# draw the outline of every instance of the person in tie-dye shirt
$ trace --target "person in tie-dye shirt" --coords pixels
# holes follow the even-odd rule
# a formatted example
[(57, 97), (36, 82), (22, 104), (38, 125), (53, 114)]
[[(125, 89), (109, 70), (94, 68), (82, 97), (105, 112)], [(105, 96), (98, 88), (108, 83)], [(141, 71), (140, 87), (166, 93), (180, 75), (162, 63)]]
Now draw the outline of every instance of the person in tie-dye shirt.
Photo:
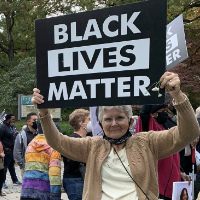
[(39, 119), (37, 122), (38, 128), (38, 135), (30, 143), (27, 148), (25, 158), (26, 163), (25, 164), (25, 171), (22, 184), (21, 200), (32, 200), (30, 199), (39, 200), (61, 200), (61, 155), (47, 144), (46, 139), (43, 133)]

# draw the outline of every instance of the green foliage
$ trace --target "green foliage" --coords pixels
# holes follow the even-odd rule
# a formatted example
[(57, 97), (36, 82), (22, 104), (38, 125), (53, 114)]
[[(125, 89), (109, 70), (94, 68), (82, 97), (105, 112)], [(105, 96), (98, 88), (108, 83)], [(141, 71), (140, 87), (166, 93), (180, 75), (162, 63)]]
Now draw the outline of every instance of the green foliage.
[(77, 108), (62, 108), (61, 115), (62, 120), (67, 121), (68, 123), (69, 119), (69, 115)]
[(63, 134), (66, 135), (71, 135), (69, 134), (73, 133), (74, 130), (73, 129), (68, 123), (67, 121), (59, 121), (61, 122), (56, 122), (59, 124)]
[[(0, 84), (1, 84), (0, 91), (0, 110), (6, 109), (6, 112), (12, 112), (17, 113), (17, 95), (20, 93), (27, 94), (31, 94), (33, 89), (36, 85), (36, 74), (35, 59), (33, 58), (35, 55), (35, 20), (53, 16), (72, 13), (74, 12), (91, 10), (125, 4), (137, 2), (146, 0), (96, 0), (98, 1), (90, 0), (50, 0), (33, 0), (29, 1), (23, 0), (1, 0), (0, 3), (0, 77), (1, 75)], [(199, 68), (200, 62), (200, 42), (199, 38), (200, 34), (200, 0), (168, 0), (167, 23), (171, 22), (175, 18), (182, 13), (184, 18), (186, 36), (189, 46), (189, 62), (188, 60), (186, 70), (188, 75), (191, 74), (193, 78), (194, 76), (189, 68), (192, 65), (197, 67), (192, 69), (196, 69)], [(62, 109), (62, 119), (68, 121), (69, 114), (74, 110), (73, 108), (67, 109)], [(197, 90), (200, 88), (199, 79), (194, 79), (190, 78), (190, 84), (194, 85)], [(195, 100), (195, 94), (200, 96), (200, 94), (196, 93), (193, 89), (188, 92), (194, 99), (193, 105), (196, 105)], [(14, 60), (10, 61), (8, 56), (9, 52), (14, 54)], [(179, 77), (183, 76), (180, 68), (179, 73), (180, 71)], [(184, 81), (187, 85), (188, 78), (186, 77)], [(189, 87), (185, 87), (185, 91), (189, 90)]]
[[(63, 121), (58, 121), (60, 122), (55, 122), (58, 123), (60, 125), (62, 132), (64, 135), (71, 135), (69, 134), (73, 133), (73, 128), (67, 123), (69, 122)], [(23, 126), (26, 125), (26, 120), (19, 120), (21, 121), (17, 121), (16, 120), (15, 125), (18, 131), (21, 131)]]
[[(195, 109), (200, 106), (200, 99), (197, 97), (200, 97), (200, 92), (195, 93), (190, 89), (188, 89), (186, 90), (190, 101), (194, 109)], [(184, 92), (184, 89), (183, 90)]]
[(5, 109), (7, 113), (11, 112), (16, 114), (17, 112), (18, 98), (18, 94), (23, 94), (27, 95), (32, 93), (32, 89), (37, 86), (36, 85), (36, 69), (35, 58), (30, 57), (23, 60), (17, 65), (13, 67), (12, 67), (7, 71), (1, 75), (0, 84), (1, 85), (0, 90), (0, 110), (1, 110)]
[(200, 36), (200, 32), (195, 30), (199, 30), (200, 28), (200, 22), (199, 24), (200, 18), (200, 2), (197, 0), (168, 0), (168, 22), (172, 21), (172, 20), (178, 16), (178, 15), (183, 14), (183, 18), (185, 26), (184, 28), (185, 28), (186, 35), (190, 37), (197, 38)]
[[(35, 54), (35, 20), (57, 15), (72, 13), (73, 1), (59, 0), (50, 0), (52, 1), (44, 0), (34, 0), (30, 1), (20, 0), (1, 0), (0, 3), (0, 54), (2, 54), (4, 58), (11, 60), (9, 53), (14, 55), (13, 61), (15, 60), (17, 63), (27, 57), (33, 57)], [(0, 64), (0, 68), (5, 66)]]

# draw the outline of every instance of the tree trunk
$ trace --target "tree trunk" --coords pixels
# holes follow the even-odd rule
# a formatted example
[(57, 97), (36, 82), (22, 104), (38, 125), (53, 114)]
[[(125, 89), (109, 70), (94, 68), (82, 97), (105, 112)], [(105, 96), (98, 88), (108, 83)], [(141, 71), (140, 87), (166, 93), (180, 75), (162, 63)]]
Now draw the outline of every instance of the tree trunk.
[(13, 11), (9, 12), (6, 16), (5, 14), (6, 20), (7, 32), (8, 46), (8, 50), (7, 54), (8, 54), (9, 61), (13, 61), (15, 60), (14, 55), (14, 42), (12, 30), (13, 30), (14, 22), (14, 12)]

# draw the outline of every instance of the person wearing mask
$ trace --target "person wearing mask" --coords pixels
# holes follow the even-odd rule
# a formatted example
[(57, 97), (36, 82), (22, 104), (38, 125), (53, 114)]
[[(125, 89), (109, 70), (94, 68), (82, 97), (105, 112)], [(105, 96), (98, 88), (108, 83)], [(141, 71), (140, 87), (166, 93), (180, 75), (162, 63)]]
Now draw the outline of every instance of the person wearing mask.
[[(172, 196), (173, 184), (173, 182), (177, 182), (181, 181), (181, 177), (188, 180), (189, 182), (189, 176), (186, 175), (180, 172), (180, 160), (179, 153), (176, 153), (166, 158), (158, 160), (158, 177), (159, 193), (159, 197), (162, 199), (167, 200), (171, 200)], [(176, 124), (168, 115), (168, 104), (164, 103), (166, 104), (154, 105), (145, 105), (142, 107), (136, 128), (136, 133), (143, 131), (148, 131), (152, 130), (157, 131), (168, 130), (171, 128), (176, 126)]]
[(7, 114), (5, 118), (5, 120), (0, 128), (0, 140), (2, 143), (5, 155), (4, 160), (4, 180), (3, 187), (5, 187), (6, 189), (7, 186), (5, 182), (6, 178), (7, 169), (9, 169), (10, 174), (13, 182), (13, 184), (18, 185), (22, 184), (21, 183), (18, 179), (16, 175), (15, 168), (14, 166), (15, 162), (13, 158), (13, 153), (15, 138), (15, 134), (10, 126), (11, 122), (12, 124), (14, 120), (15, 122), (15, 116), (12, 114)]
[(3, 184), (4, 178), (4, 159), (5, 155), (3, 149), (2, 143), (0, 141), (0, 196), (5, 196), (7, 195), (3, 192), (2, 191)]
[[(48, 109), (43, 108), (39, 110), (40, 118), (45, 136), (49, 145), (65, 156), (76, 161), (86, 163), (86, 170), (83, 193), (82, 200), (91, 200), (118, 199), (122, 200), (131, 199), (139, 200), (144, 199), (153, 200), (158, 199), (158, 188), (157, 165), (159, 160), (169, 156), (179, 151), (198, 136), (200, 132), (196, 118), (192, 107), (187, 97), (180, 91), (180, 80), (177, 74), (170, 72), (165, 72), (160, 79), (160, 88), (165, 88), (171, 94), (174, 99), (173, 103), (177, 111), (179, 124), (167, 130), (143, 132), (132, 135), (129, 130), (132, 125), (132, 109), (130, 105), (100, 106), (99, 111), (98, 118), (104, 132), (103, 137), (73, 138), (62, 134), (58, 131), (51, 118)], [(33, 93), (32, 102), (35, 106), (44, 103), (43, 97), (39, 89), (35, 88)]]
[(56, 151), (49, 146), (43, 133), (42, 126), (41, 128), (40, 120), (38, 120), (37, 123), (38, 130), (38, 134), (29, 144), (26, 150), (25, 158), (26, 156), (25, 172), (23, 178), (22, 184), (21, 197), (20, 195), (21, 200), (61, 200), (61, 154)]
[[(68, 196), (69, 200), (82, 200), (82, 196), (83, 188), (84, 181), (82, 176), (85, 176), (81, 173), (83, 172), (80, 170), (84, 168), (84, 164), (76, 161), (74, 161), (64, 156), (63, 157), (64, 167), (63, 182), (63, 186)], [(75, 109), (69, 116), (69, 124), (74, 128), (74, 132), (70, 135), (70, 137), (77, 138), (85, 138), (88, 132), (92, 131), (87, 129), (88, 125), (90, 122), (90, 113), (88, 110), (82, 109)]]
[(14, 158), (15, 162), (18, 164), (21, 170), (21, 175), (23, 180), (23, 177), (25, 169), (25, 152), (28, 145), (37, 135), (37, 120), (38, 118), (36, 113), (32, 112), (28, 114), (26, 118), (27, 126), (25, 129), (18, 133), (15, 140), (14, 151), (13, 150)]

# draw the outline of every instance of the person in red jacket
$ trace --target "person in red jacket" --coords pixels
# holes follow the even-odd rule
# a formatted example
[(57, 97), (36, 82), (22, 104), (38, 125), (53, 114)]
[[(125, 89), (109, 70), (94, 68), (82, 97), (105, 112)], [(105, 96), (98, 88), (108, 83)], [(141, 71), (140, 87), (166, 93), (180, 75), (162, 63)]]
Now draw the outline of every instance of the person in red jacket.
[[(164, 130), (169, 129), (174, 126), (176, 126), (176, 124), (168, 115), (168, 105), (166, 104), (161, 104), (159, 105), (146, 105), (142, 107), (136, 128), (136, 132), (147, 131), (153, 130), (156, 131), (160, 131)], [(173, 184), (173, 182), (177, 182), (181, 181), (180, 163), (180, 159), (179, 152), (176, 153), (166, 158), (162, 159), (158, 161), (158, 173), (159, 193), (159, 197), (162, 199), (167, 200), (171, 200), (172, 196)]]

